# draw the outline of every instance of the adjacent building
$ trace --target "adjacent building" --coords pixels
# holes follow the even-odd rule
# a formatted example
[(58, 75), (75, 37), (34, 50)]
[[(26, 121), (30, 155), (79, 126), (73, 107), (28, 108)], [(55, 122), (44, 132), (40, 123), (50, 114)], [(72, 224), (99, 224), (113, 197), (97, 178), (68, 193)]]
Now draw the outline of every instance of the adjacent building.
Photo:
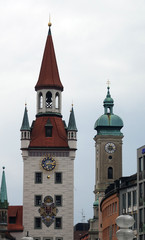
[(145, 145), (137, 149), (137, 179), (138, 197), (138, 213), (137, 217), (138, 221), (138, 239), (141, 240), (145, 240)]
[(100, 206), (102, 214), (102, 240), (117, 240), (116, 233), (118, 229), (116, 222), (116, 219), (119, 215), (126, 214), (133, 216), (135, 220), (135, 222), (132, 228), (134, 231), (134, 235), (137, 236), (137, 174), (135, 174), (128, 177), (122, 177), (113, 183), (108, 186), (105, 192), (105, 195), (101, 202)]

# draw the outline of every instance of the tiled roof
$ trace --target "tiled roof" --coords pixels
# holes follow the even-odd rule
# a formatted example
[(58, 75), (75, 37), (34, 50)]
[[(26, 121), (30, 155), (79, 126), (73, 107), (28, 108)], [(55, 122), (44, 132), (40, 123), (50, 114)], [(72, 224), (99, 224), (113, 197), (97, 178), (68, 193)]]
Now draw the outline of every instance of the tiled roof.
[[(13, 232), (23, 231), (23, 221), (22, 223), (23, 215), (23, 206), (9, 206), (8, 209), (8, 231)], [(16, 218), (16, 223), (10, 223), (9, 221), (11, 217)]]
[[(55, 147), (64, 147), (68, 148), (68, 144), (66, 131), (61, 117), (53, 116), (40, 116), (42, 117), (37, 117), (33, 124), (33, 126), (31, 134), (31, 139), (29, 147)], [(52, 128), (52, 137), (46, 137), (45, 134), (45, 126), (47, 123), (48, 119), (49, 119), (53, 127)]]
[(63, 86), (60, 80), (57, 64), (55, 54), (50, 28), (49, 29), (49, 30), (46, 42), (44, 53), (41, 66), (39, 78), (35, 88), (36, 91), (42, 89), (46, 88), (50, 88), (57, 89), (62, 91), (63, 90)]

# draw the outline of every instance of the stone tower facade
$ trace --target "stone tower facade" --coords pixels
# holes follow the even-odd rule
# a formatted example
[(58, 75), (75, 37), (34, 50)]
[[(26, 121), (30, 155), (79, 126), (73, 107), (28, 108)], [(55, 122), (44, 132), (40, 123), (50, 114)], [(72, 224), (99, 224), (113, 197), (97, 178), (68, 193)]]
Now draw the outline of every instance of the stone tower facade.
[(107, 90), (107, 94), (105, 99), (103, 103), (104, 109), (104, 114), (100, 117), (99, 117), (95, 123), (94, 129), (98, 132), (97, 133), (94, 138), (95, 142), (95, 186), (94, 190), (95, 196), (95, 201), (93, 207), (96, 206), (97, 201), (97, 210), (99, 210), (94, 214), (94, 218), (90, 220), (89, 239), (90, 240), (102, 239), (102, 228), (101, 230), (102, 222), (102, 216), (100, 210), (100, 204), (101, 200), (104, 196), (105, 190), (109, 184), (113, 183), (114, 181), (122, 176), (122, 142), (123, 134), (121, 133), (121, 129), (123, 126), (123, 122), (121, 118), (113, 113), (114, 102), (110, 94), (110, 87), (108, 86)]
[(121, 129), (123, 126), (123, 122), (121, 118), (113, 113), (113, 110), (114, 102), (110, 94), (110, 89), (108, 86), (107, 95), (104, 101), (104, 113), (96, 122), (94, 128), (97, 132), (96, 136), (94, 137), (95, 143), (95, 149), (96, 155), (95, 159), (96, 163), (95, 182), (95, 194), (100, 193), (104, 193), (105, 190), (107, 186), (122, 176), (122, 142), (123, 134), (121, 133)]
[(61, 108), (62, 110), (62, 96), (63, 86), (60, 80), (54, 49), (51, 32), (51, 24), (49, 24), (49, 29), (43, 56), (39, 77), (35, 87), (37, 94), (37, 110), (36, 117), (30, 128), (28, 117), (27, 108), (25, 107), (24, 115), (21, 130), (21, 147), (24, 166), (24, 178), (23, 201), (23, 213), (24, 235), (29, 231), (29, 236), (33, 237), (36, 240), (73, 240), (73, 204), (74, 198), (73, 194), (74, 184), (74, 164), (75, 154), (77, 147), (77, 130), (73, 108), (71, 112), (68, 127), (62, 119)]

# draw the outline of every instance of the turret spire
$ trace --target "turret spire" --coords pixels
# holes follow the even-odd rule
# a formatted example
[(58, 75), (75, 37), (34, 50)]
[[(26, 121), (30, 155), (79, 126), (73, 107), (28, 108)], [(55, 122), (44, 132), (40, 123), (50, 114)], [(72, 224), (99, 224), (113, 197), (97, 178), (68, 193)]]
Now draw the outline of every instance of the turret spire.
[(36, 84), (35, 88), (36, 92), (38, 90), (51, 88), (63, 91), (63, 86), (60, 80), (57, 64), (55, 54), (52, 37), (51, 34), (51, 22), (48, 23), (49, 29), (45, 47), (43, 58), (41, 66), (40, 73), (37, 84)]
[(68, 127), (68, 131), (77, 131), (77, 129), (75, 119), (74, 113), (73, 106), (72, 107), (69, 119)]
[(3, 167), (2, 179), (1, 183), (1, 187), (0, 200), (0, 208), (8, 208), (8, 204), (7, 193), (6, 181), (5, 174), (5, 170), (4, 172), (5, 167)]
[(23, 131), (30, 131), (29, 121), (28, 116), (26, 104), (25, 105), (24, 115), (23, 118), (22, 125), (20, 130)]

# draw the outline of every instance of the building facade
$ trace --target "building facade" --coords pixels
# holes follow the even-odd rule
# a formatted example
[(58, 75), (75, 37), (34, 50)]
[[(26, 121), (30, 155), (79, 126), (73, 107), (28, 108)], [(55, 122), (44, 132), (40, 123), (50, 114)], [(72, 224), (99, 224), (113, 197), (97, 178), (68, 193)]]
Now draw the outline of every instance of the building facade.
[(128, 177), (122, 177), (113, 183), (108, 186), (105, 192), (105, 195), (101, 202), (102, 220), (102, 240), (117, 240), (116, 233), (118, 229), (116, 222), (116, 218), (120, 215), (126, 214), (129, 215), (133, 216), (134, 220), (135, 220), (134, 224), (132, 228), (134, 232), (134, 235), (137, 236), (137, 174), (135, 174)]
[(145, 145), (137, 149), (137, 179), (138, 197), (138, 214), (137, 216), (138, 220), (138, 239), (141, 240), (145, 240)]
[(30, 128), (28, 117), (27, 108), (25, 107), (24, 115), (21, 128), (21, 147), (24, 166), (23, 208), (23, 220), (24, 230), (23, 234), (25, 237), (28, 230), (30, 236), (37, 240), (73, 240), (73, 204), (74, 198), (73, 194), (74, 184), (74, 163), (77, 140), (77, 131), (74, 114), (73, 106), (70, 115), (68, 126), (68, 128), (62, 118), (61, 108), (62, 110), (62, 96), (63, 86), (60, 79), (54, 49), (51, 32), (51, 24), (49, 24), (49, 29), (43, 56), (39, 77), (35, 87), (37, 94), (37, 110), (36, 117)]

